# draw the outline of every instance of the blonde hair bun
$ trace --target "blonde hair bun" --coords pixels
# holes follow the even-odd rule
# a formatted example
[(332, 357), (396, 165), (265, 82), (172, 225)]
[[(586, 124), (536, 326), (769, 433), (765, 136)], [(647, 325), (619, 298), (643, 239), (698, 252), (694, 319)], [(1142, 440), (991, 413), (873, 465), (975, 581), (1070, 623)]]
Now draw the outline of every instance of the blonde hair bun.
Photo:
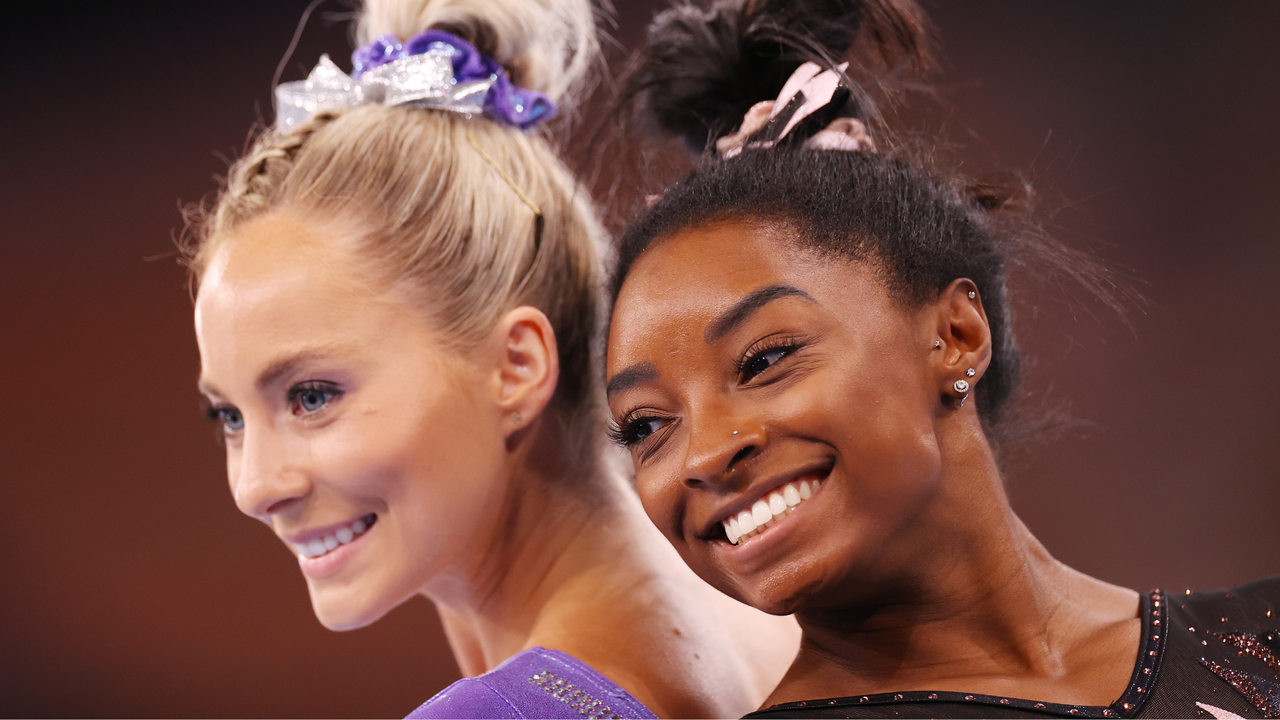
[(498, 61), (507, 71), (515, 85), (544, 93), (557, 103), (567, 100), (579, 89), (599, 51), (591, 0), (365, 0), (357, 26), (358, 42), (363, 45), (382, 35), (394, 35), (403, 40), (432, 28), (451, 32), (474, 44), (480, 51)]

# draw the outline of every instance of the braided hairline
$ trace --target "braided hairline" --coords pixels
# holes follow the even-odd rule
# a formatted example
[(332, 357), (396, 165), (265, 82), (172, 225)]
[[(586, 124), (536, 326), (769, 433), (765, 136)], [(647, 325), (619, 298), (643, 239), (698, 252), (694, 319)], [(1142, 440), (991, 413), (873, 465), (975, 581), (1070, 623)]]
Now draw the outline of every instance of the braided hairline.
[(307, 143), (314, 133), (338, 117), (338, 113), (326, 111), (317, 113), (305, 123), (283, 134), (271, 126), (254, 134), (247, 153), (232, 164), (212, 207), (202, 204), (186, 209), (187, 231), (179, 242), (180, 249), (187, 265), (191, 269), (193, 286), (203, 269), (203, 251), (212, 237), (229, 232), (237, 225), (253, 217), (270, 206), (272, 198), (293, 167), (297, 154)]

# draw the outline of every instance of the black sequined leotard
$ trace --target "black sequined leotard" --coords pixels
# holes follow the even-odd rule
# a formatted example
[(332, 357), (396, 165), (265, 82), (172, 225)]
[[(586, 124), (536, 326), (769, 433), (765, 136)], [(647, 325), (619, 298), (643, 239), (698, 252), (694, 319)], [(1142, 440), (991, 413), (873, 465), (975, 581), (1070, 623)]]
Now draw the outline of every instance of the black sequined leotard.
[(785, 703), (752, 713), (747, 718), (981, 718), (1048, 717), (1135, 718), (1280, 718), (1280, 575), (1228, 590), (1182, 594), (1154, 590), (1142, 596), (1143, 635), (1137, 662), (1125, 693), (1109, 706), (1073, 706), (1033, 700), (951, 692), (901, 692)]

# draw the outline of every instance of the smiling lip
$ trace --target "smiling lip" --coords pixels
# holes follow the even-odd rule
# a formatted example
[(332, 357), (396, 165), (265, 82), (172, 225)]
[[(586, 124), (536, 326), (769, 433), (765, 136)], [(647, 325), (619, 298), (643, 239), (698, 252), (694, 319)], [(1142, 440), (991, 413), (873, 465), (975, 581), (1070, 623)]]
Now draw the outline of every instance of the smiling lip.
[(318, 558), (356, 541), (366, 533), (377, 521), (376, 514), (370, 513), (345, 523), (309, 531), (283, 539), (301, 559), (311, 559)]
[(292, 544), (298, 555), (299, 567), (307, 577), (313, 580), (321, 580), (337, 574), (348, 561), (363, 545), (362, 541), (371, 531), (378, 518), (375, 514), (368, 514), (346, 524), (329, 528), (320, 539), (316, 539), (316, 532), (310, 532), (301, 537), (312, 537), (306, 545)]
[(759, 490), (748, 493), (714, 515), (715, 519), (703, 529), (702, 536), (711, 539), (728, 539), (732, 545), (737, 543), (736, 533), (749, 539), (760, 525), (767, 529), (778, 520), (789, 514), (812, 495), (829, 475), (833, 465), (829, 459), (823, 462), (759, 484)]

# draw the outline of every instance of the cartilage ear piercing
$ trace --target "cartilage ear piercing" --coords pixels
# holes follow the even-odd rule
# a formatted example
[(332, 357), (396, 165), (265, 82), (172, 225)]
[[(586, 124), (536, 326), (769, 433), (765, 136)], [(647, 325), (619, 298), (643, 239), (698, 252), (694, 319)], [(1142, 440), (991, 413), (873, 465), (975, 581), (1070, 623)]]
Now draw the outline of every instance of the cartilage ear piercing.
[(976, 375), (976, 370), (973, 368), (968, 368), (965, 373), (967, 377), (972, 377)]
[(972, 300), (976, 298), (976, 292), (972, 291), (968, 291), (968, 298)]

